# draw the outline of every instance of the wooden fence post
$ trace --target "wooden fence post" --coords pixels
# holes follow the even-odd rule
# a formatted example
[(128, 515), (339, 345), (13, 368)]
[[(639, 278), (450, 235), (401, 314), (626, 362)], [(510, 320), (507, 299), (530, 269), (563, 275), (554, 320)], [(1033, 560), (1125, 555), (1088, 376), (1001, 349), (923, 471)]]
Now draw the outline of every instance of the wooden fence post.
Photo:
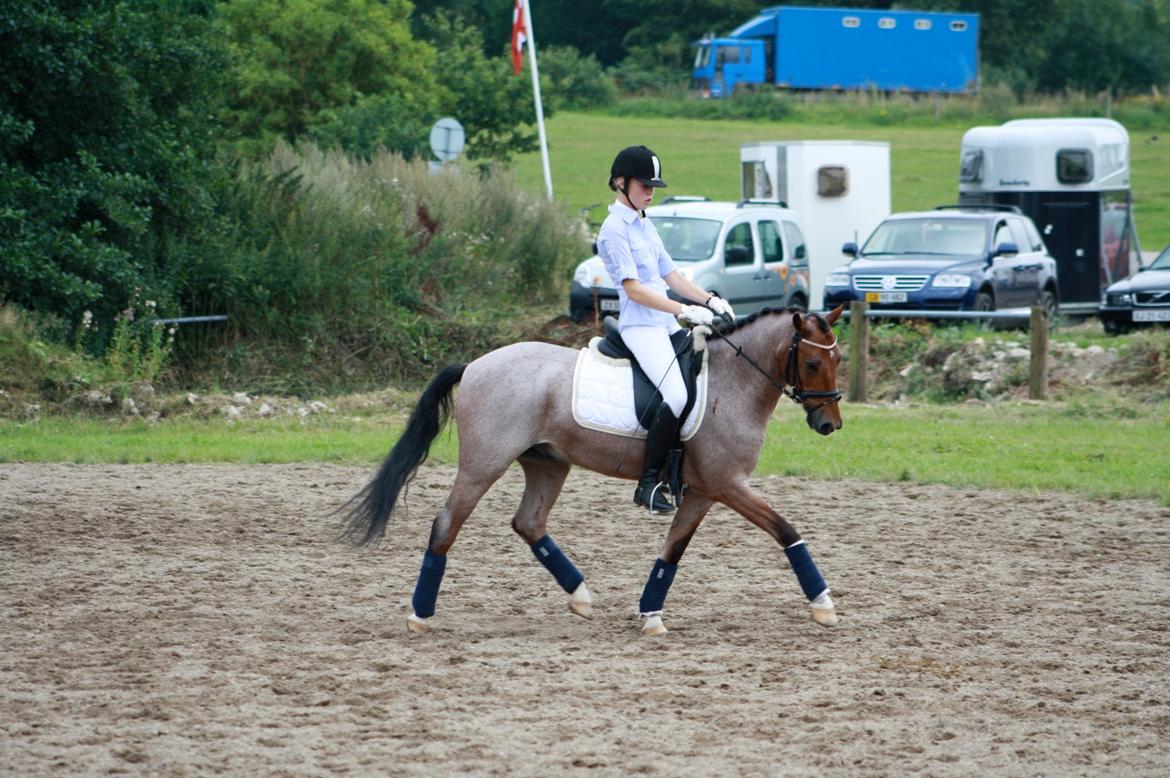
[(869, 345), (869, 321), (866, 315), (868, 303), (861, 301), (852, 301), (850, 305), (850, 324), (851, 336), (849, 354), (849, 383), (847, 397), (848, 402), (866, 403), (866, 379)]
[(1029, 398), (1035, 400), (1047, 400), (1048, 376), (1047, 364), (1048, 360), (1048, 321), (1045, 307), (1036, 305), (1031, 308), (1030, 329), (1031, 336), (1030, 355)]

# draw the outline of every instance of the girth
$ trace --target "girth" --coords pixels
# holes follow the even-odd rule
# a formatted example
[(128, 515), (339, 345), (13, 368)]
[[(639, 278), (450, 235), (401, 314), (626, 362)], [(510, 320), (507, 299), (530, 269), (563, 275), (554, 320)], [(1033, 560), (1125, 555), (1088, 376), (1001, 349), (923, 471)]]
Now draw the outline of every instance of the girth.
[[(644, 373), (635, 356), (622, 340), (616, 321), (613, 317), (606, 317), (603, 322), (605, 336), (598, 344), (598, 351), (609, 358), (629, 360), (632, 366), (635, 412), (641, 426), (646, 429), (664, 400), (657, 387), (663, 376), (657, 376), (653, 381)], [(694, 340), (688, 330), (680, 330), (669, 336), (686, 387), (687, 401), (679, 417), (680, 422), (687, 418), (693, 407), (696, 395), (697, 378), (702, 366), (702, 355), (694, 352)]]

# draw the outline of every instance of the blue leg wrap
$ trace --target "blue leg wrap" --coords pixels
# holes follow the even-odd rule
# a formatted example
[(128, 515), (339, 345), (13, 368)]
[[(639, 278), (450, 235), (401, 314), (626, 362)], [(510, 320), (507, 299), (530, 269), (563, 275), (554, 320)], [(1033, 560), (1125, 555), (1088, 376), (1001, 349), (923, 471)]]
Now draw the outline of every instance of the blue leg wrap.
[(665, 599), (677, 571), (677, 565), (668, 563), (659, 558), (656, 561), (645, 587), (639, 603), (639, 611), (644, 614), (662, 611)]
[(801, 540), (786, 548), (785, 553), (805, 595), (810, 602), (828, 589), (826, 584), (813, 561), (805, 543)]
[(433, 554), (429, 549), (425, 552), (421, 569), (412, 600), (412, 604), (415, 614), (422, 618), (429, 618), (434, 615), (437, 596), (446, 567), (447, 557)]
[(530, 547), (536, 557), (554, 577), (563, 590), (571, 594), (584, 581), (584, 577), (547, 533)]

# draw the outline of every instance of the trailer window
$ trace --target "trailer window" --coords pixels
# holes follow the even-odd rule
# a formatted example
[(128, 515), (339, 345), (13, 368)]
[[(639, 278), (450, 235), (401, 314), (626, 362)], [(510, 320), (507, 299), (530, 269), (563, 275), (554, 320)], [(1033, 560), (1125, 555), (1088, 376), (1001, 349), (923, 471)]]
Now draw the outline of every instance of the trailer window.
[(855, 16), (846, 16), (842, 18), (842, 25), (847, 28), (860, 28), (860, 18)]
[(916, 19), (914, 22), (914, 30), (927, 31), (932, 28), (932, 21), (928, 19)]
[(896, 26), (896, 20), (891, 17), (883, 17), (878, 19), (878, 27), (881, 29), (894, 29)]
[(817, 177), (818, 187), (818, 195), (825, 197), (842, 197), (848, 192), (848, 180), (847, 169), (841, 165), (826, 165), (819, 168)]
[(952, 20), (949, 26), (951, 31), (958, 32), (962, 32), (967, 30), (967, 22), (963, 20)]
[(1089, 183), (1093, 180), (1093, 159), (1092, 152), (1087, 149), (1062, 149), (1057, 152), (1057, 176), (1059, 182), (1069, 184)]
[(982, 150), (964, 151), (961, 160), (959, 179), (960, 183), (976, 183), (981, 181), (982, 173), (983, 154)]
[(784, 224), (784, 233), (792, 252), (791, 267), (804, 267), (808, 265), (808, 261), (807, 250), (801, 230), (795, 223), (786, 221)]

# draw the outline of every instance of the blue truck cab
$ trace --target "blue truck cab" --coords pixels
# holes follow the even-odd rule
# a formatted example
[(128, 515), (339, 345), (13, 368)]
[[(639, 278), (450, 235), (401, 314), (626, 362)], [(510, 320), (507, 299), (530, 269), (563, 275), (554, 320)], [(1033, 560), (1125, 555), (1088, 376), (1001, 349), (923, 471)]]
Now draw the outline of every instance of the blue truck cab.
[(765, 82), (765, 46), (763, 41), (746, 39), (718, 38), (698, 41), (693, 74), (693, 84), (703, 97), (719, 98), (732, 95), (739, 84), (761, 84)]

